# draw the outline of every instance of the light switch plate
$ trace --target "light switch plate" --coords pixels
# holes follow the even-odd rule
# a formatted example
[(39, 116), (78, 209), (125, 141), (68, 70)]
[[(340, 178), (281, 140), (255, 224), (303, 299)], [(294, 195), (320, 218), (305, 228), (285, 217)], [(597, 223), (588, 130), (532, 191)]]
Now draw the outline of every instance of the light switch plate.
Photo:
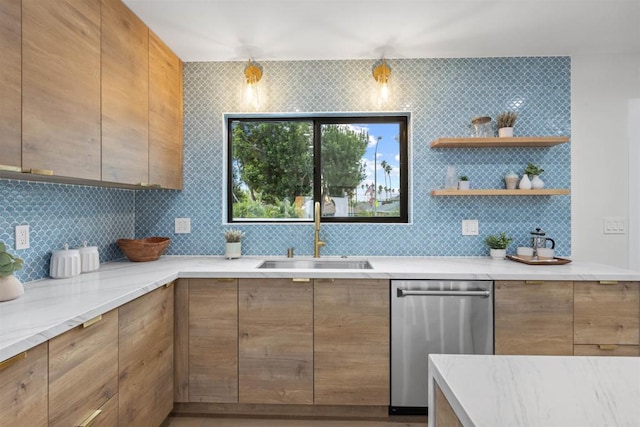
[(462, 235), (478, 235), (478, 231), (479, 225), (478, 220), (462, 220)]
[(603, 234), (626, 234), (626, 222), (624, 217), (604, 217), (604, 225)]
[(192, 231), (191, 230), (190, 218), (175, 218), (175, 234), (188, 234)]

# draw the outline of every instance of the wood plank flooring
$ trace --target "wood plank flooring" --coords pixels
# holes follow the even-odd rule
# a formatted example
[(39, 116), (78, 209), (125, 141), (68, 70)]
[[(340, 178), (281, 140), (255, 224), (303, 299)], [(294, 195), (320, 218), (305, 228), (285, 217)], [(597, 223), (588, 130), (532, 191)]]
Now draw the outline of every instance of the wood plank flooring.
[(361, 420), (363, 419), (337, 419), (323, 420), (307, 418), (276, 418), (230, 417), (185, 417), (171, 416), (163, 423), (163, 427), (419, 427), (423, 427), (427, 426), (427, 416), (410, 416), (406, 417), (402, 416), (379, 419)]

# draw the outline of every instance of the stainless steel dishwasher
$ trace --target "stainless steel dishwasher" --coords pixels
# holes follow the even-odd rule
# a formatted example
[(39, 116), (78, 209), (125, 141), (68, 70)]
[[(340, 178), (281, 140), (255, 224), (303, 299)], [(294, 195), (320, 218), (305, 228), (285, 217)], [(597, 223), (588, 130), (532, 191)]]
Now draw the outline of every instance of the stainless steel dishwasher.
[(391, 280), (391, 414), (423, 414), (427, 412), (428, 400), (428, 355), (433, 353), (440, 354), (494, 354), (493, 317), (493, 281), (487, 281)]

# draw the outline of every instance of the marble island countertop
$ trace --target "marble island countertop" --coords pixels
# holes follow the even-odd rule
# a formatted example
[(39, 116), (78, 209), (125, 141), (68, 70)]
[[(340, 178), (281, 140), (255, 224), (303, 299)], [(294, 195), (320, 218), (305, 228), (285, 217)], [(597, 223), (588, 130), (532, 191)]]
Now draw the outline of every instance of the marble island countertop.
[[(368, 259), (374, 269), (366, 270), (312, 269), (257, 269), (261, 262), (268, 259), (287, 259), (283, 257), (244, 257), (232, 260), (214, 256), (165, 256), (155, 262), (135, 263), (124, 260), (102, 264), (98, 271), (67, 279), (45, 279), (25, 284), (25, 294), (16, 300), (0, 302), (0, 362), (75, 327), (87, 320), (116, 308), (177, 278), (199, 278), (222, 277), (251, 278), (287, 278), (296, 277), (321, 278), (423, 279), (475, 280), (619, 280), (640, 280), (639, 272), (604, 265), (574, 262), (564, 265), (542, 266), (531, 266), (507, 260), (496, 261), (482, 257), (465, 258), (421, 257), (354, 257), (347, 260)], [(310, 259), (307, 257), (297, 257), (293, 259)], [(341, 259), (330, 257), (325, 257), (321, 259)]]
[[(582, 427), (595, 426), (638, 427), (640, 423), (640, 357), (521, 356), (442, 355), (429, 355), (429, 408), (434, 408), (433, 395), (433, 382), (437, 383), (464, 427)], [(437, 426), (437, 411), (434, 417)]]

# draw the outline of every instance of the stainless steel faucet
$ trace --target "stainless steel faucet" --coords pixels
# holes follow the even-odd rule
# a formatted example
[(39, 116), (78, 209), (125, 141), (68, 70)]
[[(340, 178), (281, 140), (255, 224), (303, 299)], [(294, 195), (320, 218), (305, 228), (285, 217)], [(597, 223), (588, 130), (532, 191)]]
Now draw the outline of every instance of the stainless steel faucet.
[(326, 245), (326, 242), (320, 240), (320, 203), (315, 201), (314, 208), (314, 255), (315, 259), (320, 257), (320, 248)]

